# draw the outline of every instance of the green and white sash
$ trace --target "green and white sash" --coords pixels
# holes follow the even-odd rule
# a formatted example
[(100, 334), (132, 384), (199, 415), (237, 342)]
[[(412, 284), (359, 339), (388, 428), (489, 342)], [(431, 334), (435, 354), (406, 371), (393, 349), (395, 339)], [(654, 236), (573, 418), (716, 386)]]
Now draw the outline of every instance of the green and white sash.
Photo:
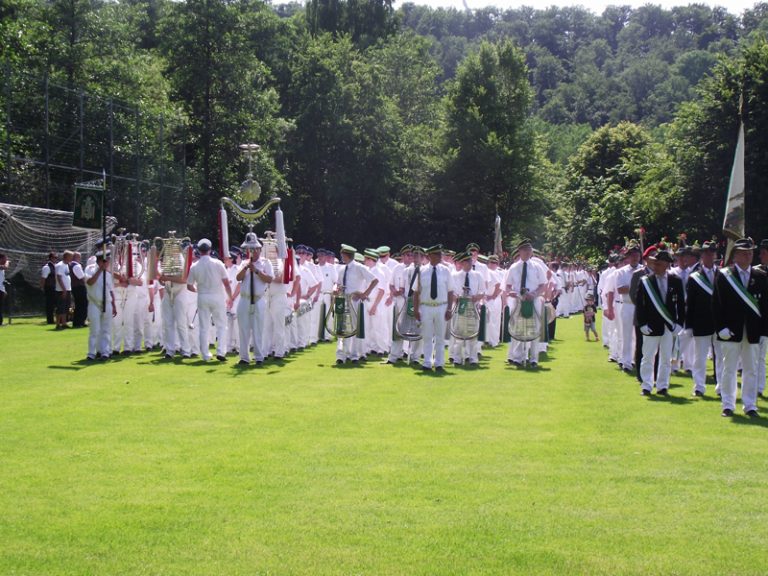
[(690, 277), (710, 296), (714, 295), (713, 294), (713, 285), (709, 281), (706, 275), (699, 271), (695, 271)]
[(651, 301), (656, 309), (662, 317), (670, 330), (674, 327), (675, 323), (660, 294), (657, 288), (653, 283), (650, 276), (644, 276), (640, 279), (642, 284)]
[(737, 294), (751, 311), (758, 317), (761, 317), (761, 313), (757, 302), (754, 297), (742, 284), (740, 279), (735, 276), (730, 268), (723, 268), (722, 272), (728, 282)]

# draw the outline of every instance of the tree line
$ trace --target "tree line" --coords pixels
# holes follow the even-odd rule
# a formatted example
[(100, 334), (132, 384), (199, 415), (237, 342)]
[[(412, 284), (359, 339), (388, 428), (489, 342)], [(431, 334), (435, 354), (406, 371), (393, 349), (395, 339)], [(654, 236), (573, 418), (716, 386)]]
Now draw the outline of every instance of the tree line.
[[(748, 231), (759, 237), (768, 227), (768, 205), (758, 198), (768, 169), (763, 159), (765, 125), (768, 4), (757, 4), (741, 16), (695, 4), (673, 8), (610, 6), (599, 16), (581, 8), (444, 10), (408, 3), (395, 10), (390, 0), (310, 0), (304, 4), (270, 4), (257, 0), (6, 0), (0, 7), (3, 64), (7, 69), (135, 103), (145, 113), (182, 119), (163, 133), (171, 146), (153, 152), (185, 163), (185, 231), (195, 236), (212, 234), (219, 196), (237, 196), (247, 168), (238, 152), (239, 143), (256, 142), (262, 145), (253, 170), (265, 193), (281, 196), (290, 234), (314, 245), (444, 242), (456, 248), (475, 240), (490, 250), (494, 216), (501, 214), (505, 238), (531, 237), (548, 251), (597, 259), (642, 225), (651, 237), (682, 232), (701, 240), (719, 230), (741, 109), (746, 124)], [(34, 203), (27, 167), (2, 155), (3, 200)], [(157, 224), (176, 229), (178, 208), (153, 199), (136, 221), (142, 235), (164, 234)], [(17, 157), (33, 156), (38, 143), (19, 137), (10, 123), (2, 122), (0, 138)], [(21, 83), (2, 93), (3, 109), (26, 105), (36, 111), (35, 86)], [(122, 146), (141, 148), (152, 123), (137, 123), (136, 137)], [(64, 122), (57, 129), (66, 135), (75, 128)], [(54, 208), (71, 209), (63, 197)], [(245, 225), (233, 223), (235, 238)]]

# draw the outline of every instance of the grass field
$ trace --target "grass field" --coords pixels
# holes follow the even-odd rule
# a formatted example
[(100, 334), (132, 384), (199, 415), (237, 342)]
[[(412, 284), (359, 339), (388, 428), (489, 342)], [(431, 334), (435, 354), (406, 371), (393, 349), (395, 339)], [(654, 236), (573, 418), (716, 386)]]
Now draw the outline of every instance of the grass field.
[(167, 363), (154, 354), (124, 358), (104, 364), (85, 364), (87, 330), (55, 332), (36, 319), (0, 328), (0, 574), (49, 575), (67, 574), (228, 575), (277, 574), (767, 574), (768, 530), (768, 419), (723, 419), (712, 386), (704, 399), (692, 399), (690, 378), (674, 378), (669, 399), (640, 397), (638, 384), (609, 363), (600, 344), (584, 342), (579, 318), (559, 322), (558, 338), (538, 372), (507, 367), (503, 349), (489, 352), (478, 370), (449, 368), (444, 376), (370, 362), (362, 367), (334, 367), (333, 346), (321, 345), (260, 369), (191, 361)]

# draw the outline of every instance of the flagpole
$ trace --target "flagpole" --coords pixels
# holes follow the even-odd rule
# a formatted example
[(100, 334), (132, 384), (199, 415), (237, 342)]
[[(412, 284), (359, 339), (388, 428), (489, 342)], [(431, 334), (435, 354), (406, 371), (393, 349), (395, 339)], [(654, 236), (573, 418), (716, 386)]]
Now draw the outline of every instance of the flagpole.
[[(106, 260), (106, 245), (107, 247), (105, 201), (106, 191), (106, 174), (103, 168), (102, 187), (101, 207), (102, 223), (102, 234), (103, 238), (102, 247), (103, 259)], [(102, 314), (106, 314), (106, 270), (102, 270), (102, 282), (103, 286), (102, 297)]]
[(724, 264), (729, 264), (735, 240), (745, 236), (745, 140), (743, 116), (743, 92), (739, 102), (739, 130), (729, 184), (723, 224), (723, 232), (727, 239), (727, 243)]

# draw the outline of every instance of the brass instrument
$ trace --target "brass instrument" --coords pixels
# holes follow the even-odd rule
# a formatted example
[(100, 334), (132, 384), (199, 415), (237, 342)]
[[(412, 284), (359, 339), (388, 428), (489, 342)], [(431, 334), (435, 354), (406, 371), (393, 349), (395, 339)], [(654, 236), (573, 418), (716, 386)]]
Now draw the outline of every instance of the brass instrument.
[[(396, 316), (395, 330), (400, 337), (406, 341), (417, 341), (422, 339), (421, 328), (421, 323), (414, 317), (413, 292), (419, 289), (418, 285), (419, 279), (419, 266), (415, 266), (414, 272), (412, 276), (405, 303), (401, 310), (397, 311)], [(414, 283), (418, 286), (414, 290)]]
[(469, 294), (469, 288), (464, 286), (462, 295), (458, 298), (453, 311), (450, 324), (450, 334), (455, 338), (461, 340), (470, 340), (478, 337), (480, 329), (480, 314), (472, 298)]
[[(152, 280), (156, 279), (161, 273), (165, 276), (170, 277), (179, 277), (185, 283), (192, 261), (191, 255), (193, 250), (189, 237), (181, 238), (175, 238), (175, 231), (169, 231), (169, 238), (156, 237), (154, 240), (150, 249), (149, 260), (149, 274)], [(189, 242), (189, 246), (187, 250), (183, 250), (182, 245), (185, 241)], [(160, 267), (158, 271), (158, 263)]]
[(343, 287), (333, 295), (331, 306), (324, 320), (326, 329), (333, 337), (344, 338), (354, 337), (357, 333), (358, 321), (356, 306), (350, 295), (344, 293)]
[[(542, 329), (540, 316), (536, 309), (533, 301), (529, 300), (525, 301), (518, 298), (515, 306), (511, 313), (508, 325), (509, 333), (512, 339), (522, 342), (529, 342), (540, 338)], [(521, 291), (521, 296), (525, 294), (525, 291)]]

